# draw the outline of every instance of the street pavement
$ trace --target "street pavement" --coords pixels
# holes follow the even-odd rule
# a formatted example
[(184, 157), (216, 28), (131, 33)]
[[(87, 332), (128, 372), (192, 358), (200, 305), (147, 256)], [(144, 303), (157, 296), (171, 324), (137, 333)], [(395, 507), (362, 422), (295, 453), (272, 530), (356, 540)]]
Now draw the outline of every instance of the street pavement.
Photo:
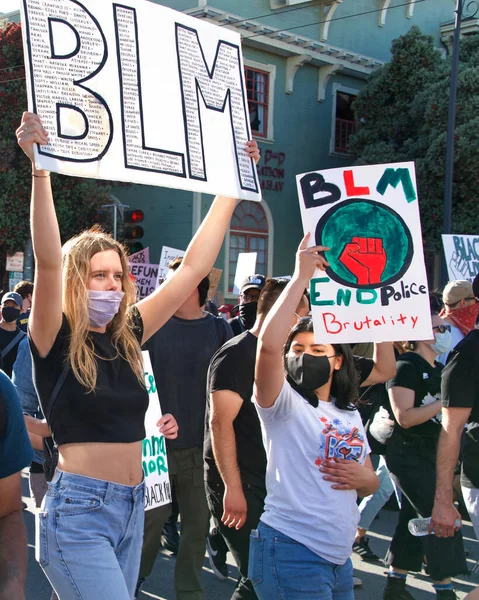
[[(48, 582), (34, 558), (34, 511), (28, 490), (28, 483), (26, 473), (23, 482), (24, 500), (29, 507), (23, 512), (28, 533), (29, 564), (26, 591), (26, 600), (49, 600), (51, 594)], [(146, 581), (140, 597), (141, 600), (175, 600), (173, 580), (175, 558), (169, 553), (165, 551), (159, 554), (151, 577)], [(362, 587), (355, 590), (355, 600), (381, 600), (386, 579), (384, 565), (376, 565), (364, 562), (354, 555), (355, 575), (363, 581)], [(238, 573), (230, 554), (228, 560), (230, 575), (229, 579), (225, 581), (218, 580), (209, 567), (208, 559), (205, 558), (202, 581), (205, 593), (205, 600), (230, 600)], [(372, 531), (368, 533), (373, 551), (380, 556), (384, 556), (397, 522), (397, 512), (387, 510), (383, 510), (373, 524)], [(408, 576), (408, 586), (415, 600), (433, 600), (435, 596), (429, 578), (422, 573)], [(479, 558), (479, 546), (470, 523), (465, 523), (463, 529), (466, 549), (469, 553), (468, 564), (471, 571)], [(468, 576), (462, 576), (454, 581), (458, 596), (462, 600), (469, 591), (479, 584), (479, 572)]]

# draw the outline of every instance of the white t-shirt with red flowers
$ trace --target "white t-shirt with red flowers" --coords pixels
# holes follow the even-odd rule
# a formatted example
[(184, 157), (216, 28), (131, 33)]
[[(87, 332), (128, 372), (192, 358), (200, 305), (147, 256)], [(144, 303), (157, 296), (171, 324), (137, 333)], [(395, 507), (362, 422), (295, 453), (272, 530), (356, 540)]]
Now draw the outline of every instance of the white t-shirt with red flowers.
[(333, 402), (320, 402), (316, 409), (286, 382), (273, 406), (269, 408), (256, 407), (259, 415), (268, 462), (266, 478), (267, 496), (261, 521), (304, 545), (323, 558), (335, 564), (344, 564), (351, 554), (359, 518), (357, 503), (357, 492), (353, 490), (335, 490), (332, 483), (324, 480), (324, 474), (319, 469), (325, 460), (334, 458), (358, 461), (362, 465), (370, 451), (360, 414), (355, 410), (339, 410)]

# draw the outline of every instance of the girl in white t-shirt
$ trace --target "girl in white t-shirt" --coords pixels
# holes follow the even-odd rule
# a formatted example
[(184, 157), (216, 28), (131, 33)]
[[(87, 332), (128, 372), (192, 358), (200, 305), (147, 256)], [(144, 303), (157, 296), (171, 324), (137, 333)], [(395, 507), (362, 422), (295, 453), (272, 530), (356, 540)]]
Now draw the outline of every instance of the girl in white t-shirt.
[(307, 235), (297, 253), (296, 268), (292, 279), (269, 314), (259, 336), (256, 366), (254, 398), (260, 418), (268, 461), (266, 480), (267, 494), (264, 512), (257, 530), (252, 531), (250, 543), (249, 575), (259, 599), (283, 598), (289, 600), (354, 600), (351, 556), (359, 515), (356, 501), (358, 495), (367, 496), (377, 490), (379, 481), (372, 468), (367, 441), (360, 417), (352, 405), (357, 396), (358, 377), (350, 347), (339, 344), (315, 344), (312, 320), (300, 320), (291, 332), (289, 327), (296, 307), (316, 267), (323, 268), (327, 263), (319, 253), (329, 249), (317, 246), (307, 249)]

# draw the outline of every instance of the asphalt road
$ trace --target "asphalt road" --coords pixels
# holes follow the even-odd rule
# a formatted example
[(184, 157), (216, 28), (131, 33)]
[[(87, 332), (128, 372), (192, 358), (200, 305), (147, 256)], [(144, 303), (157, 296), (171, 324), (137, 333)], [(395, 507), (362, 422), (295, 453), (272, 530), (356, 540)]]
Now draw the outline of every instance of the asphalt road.
[[(28, 505), (28, 509), (23, 512), (28, 532), (29, 560), (26, 594), (26, 600), (49, 600), (51, 591), (48, 583), (34, 557), (34, 510), (29, 495), (27, 481), (25, 477), (23, 481), (24, 500)], [(175, 600), (173, 577), (175, 558), (166, 551), (159, 554), (152, 575), (147, 581), (140, 596), (141, 600)], [(353, 556), (356, 576), (362, 579), (363, 586), (355, 590), (356, 600), (381, 600), (385, 583), (385, 566), (362, 562), (358, 557)], [(233, 560), (229, 555), (230, 577), (227, 581), (219, 581), (210, 570), (207, 558), (205, 558), (203, 573), (203, 585), (205, 593), (205, 600), (230, 600), (238, 573)], [(393, 511), (383, 510), (373, 524), (373, 529), (369, 534), (371, 548), (380, 556), (384, 556), (395, 527), (397, 519), (397, 513)], [(415, 600), (433, 600), (435, 596), (429, 579), (424, 573), (408, 576), (408, 585)], [(469, 552), (468, 563), (471, 571), (479, 558), (479, 546), (470, 523), (465, 523), (463, 530), (466, 548)], [(464, 598), (469, 591), (479, 584), (479, 572), (469, 576), (456, 579), (454, 583), (460, 599)]]

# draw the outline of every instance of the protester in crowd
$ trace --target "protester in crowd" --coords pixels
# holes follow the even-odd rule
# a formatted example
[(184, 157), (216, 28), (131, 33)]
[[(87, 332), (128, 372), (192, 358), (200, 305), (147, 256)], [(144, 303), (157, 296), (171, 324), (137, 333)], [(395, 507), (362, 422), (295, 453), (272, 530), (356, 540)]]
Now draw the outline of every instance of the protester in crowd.
[[(479, 313), (479, 304), (474, 295), (471, 282), (466, 280), (456, 280), (450, 282), (445, 286), (442, 297), (444, 306), (443, 310), (439, 314), (451, 327), (452, 343), (451, 350), (474, 328), (477, 317)], [(437, 358), (438, 362), (446, 364), (448, 353), (441, 353)]]
[(401, 491), (401, 505), (399, 519), (386, 559), (390, 566), (384, 596), (384, 600), (406, 600), (414, 597), (405, 589), (408, 571), (421, 571), (424, 557), (426, 555), (428, 573), (432, 580), (437, 597), (444, 600), (456, 598), (450, 577), (467, 572), (467, 568), (461, 534), (457, 533), (454, 539), (437, 540), (431, 536), (415, 537), (409, 532), (408, 524), (411, 519), (431, 516), (433, 507), (436, 472), (435, 466), (437, 441), (441, 430), (441, 412), (440, 389), (442, 365), (435, 360), (437, 355), (448, 351), (447, 345), (451, 343), (449, 326), (434, 312), (432, 318), (434, 339), (404, 343), (406, 352), (398, 358), (396, 376), (389, 381), (387, 386), (396, 423), (392, 434), (387, 444), (386, 458), (391, 477)]
[(34, 286), (32, 282), (23, 280), (25, 281), (21, 281), (14, 286), (13, 291), (19, 293), (23, 301), (21, 310), (20, 315), (17, 321), (18, 326), (24, 331), (27, 332), (28, 320), (31, 310), (33, 291)]
[(0, 600), (23, 600), (27, 566), (27, 538), (22, 514), (21, 471), (30, 464), (33, 454), (24, 423), (20, 402), (13, 385), (6, 375), (0, 371)]
[[(46, 144), (49, 136), (34, 113), (24, 113), (17, 135), (20, 146), (32, 162), (33, 182), (31, 220), (36, 269), (34, 296), (29, 326), (29, 338), (34, 368), (34, 378), (43, 411), (58, 447), (59, 465), (39, 514), (38, 559), (59, 597), (68, 598), (130, 600), (134, 594), (138, 578), (144, 523), (144, 487), (141, 463), (142, 440), (145, 436), (144, 418), (148, 405), (148, 394), (144, 384), (141, 347), (176, 311), (213, 267), (236, 203), (235, 199), (220, 197), (215, 200), (205, 220), (194, 237), (177, 272), (152, 294), (134, 305), (136, 293), (128, 274), (128, 262), (124, 248), (110, 236), (97, 232), (86, 232), (70, 240), (62, 250), (48, 172), (36, 169), (32, 144)], [(176, 437), (178, 428), (171, 415), (164, 415), (157, 425), (166, 437)], [(65, 381), (52, 406), (49, 402), (56, 384), (67, 371)], [(248, 142), (247, 153), (258, 159), (257, 144)]]
[[(39, 403), (38, 397), (33, 382), (32, 360), (27, 338), (25, 336), (19, 345), (16, 360), (13, 366), (12, 380), (14, 384), (19, 397), (24, 415), (28, 433), (34, 452), (34, 457), (30, 466), (29, 481), (30, 491), (35, 507), (39, 509), (48, 488), (44, 470), (43, 437), (35, 433), (28, 430), (29, 419), (33, 419), (41, 422), (44, 418)], [(38, 423), (38, 426), (43, 427), (43, 433), (47, 436), (51, 435), (50, 434), (46, 423)]]
[[(437, 475), (436, 492), (431, 527), (437, 537), (453, 536), (461, 517), (452, 502), (452, 484), (457, 462), (459, 457), (464, 428), (467, 424), (462, 457), (461, 486), (464, 500), (472, 522), (476, 536), (479, 540), (479, 365), (479, 330), (477, 326), (455, 347), (442, 374), (442, 429), (437, 450)], [(479, 299), (479, 279), (477, 275), (473, 283), (473, 295)]]
[(232, 317), (232, 313), (234, 306), (231, 304), (222, 304), (218, 309), (219, 315), (223, 318), (227, 320), (231, 319)]
[(252, 328), (255, 322), (259, 295), (265, 284), (265, 277), (259, 274), (255, 274), (248, 277), (241, 283), (238, 310), (239, 314), (229, 321), (234, 335), (238, 335)]
[(0, 338), (0, 354), (3, 360), (3, 369), (8, 376), (12, 376), (13, 365), (17, 356), (18, 346), (20, 342), (25, 336), (25, 332), (21, 330), (17, 324), (23, 302), (21, 296), (15, 292), (8, 292), (3, 297), (1, 303)]
[(265, 509), (258, 528), (251, 533), (249, 576), (260, 600), (283, 597), (290, 599), (338, 598), (353, 600), (353, 571), (350, 557), (359, 515), (356, 502), (358, 494), (365, 496), (374, 492), (379, 483), (368, 456), (369, 449), (360, 416), (353, 405), (358, 396), (359, 377), (350, 347), (343, 344), (321, 344), (315, 342), (311, 319), (302, 320), (290, 331), (290, 324), (298, 303), (316, 268), (324, 269), (327, 264), (321, 253), (329, 249), (319, 246), (307, 248), (308, 234), (298, 249), (294, 275), (268, 315), (259, 335), (256, 364), (254, 397), (262, 428), (267, 460)]
[[(204, 598), (200, 580), (208, 533), (210, 516), (203, 481), (203, 449), (207, 371), (212, 356), (233, 334), (227, 322), (203, 310), (209, 287), (209, 279), (207, 275), (158, 332), (153, 335), (145, 346), (150, 354), (162, 410), (174, 414), (179, 426), (179, 434), (175, 440), (169, 440), (167, 445), (170, 477), (175, 487), (181, 521), (181, 532), (175, 568), (175, 589), (178, 600)], [(149, 539), (149, 548), (144, 548), (140, 573), (140, 580), (150, 575), (160, 544), (160, 538), (153, 539), (148, 535), (149, 523), (148, 516), (145, 531), (145, 544)], [(166, 281), (175, 274), (182, 265), (183, 259), (178, 258), (170, 262)]]

